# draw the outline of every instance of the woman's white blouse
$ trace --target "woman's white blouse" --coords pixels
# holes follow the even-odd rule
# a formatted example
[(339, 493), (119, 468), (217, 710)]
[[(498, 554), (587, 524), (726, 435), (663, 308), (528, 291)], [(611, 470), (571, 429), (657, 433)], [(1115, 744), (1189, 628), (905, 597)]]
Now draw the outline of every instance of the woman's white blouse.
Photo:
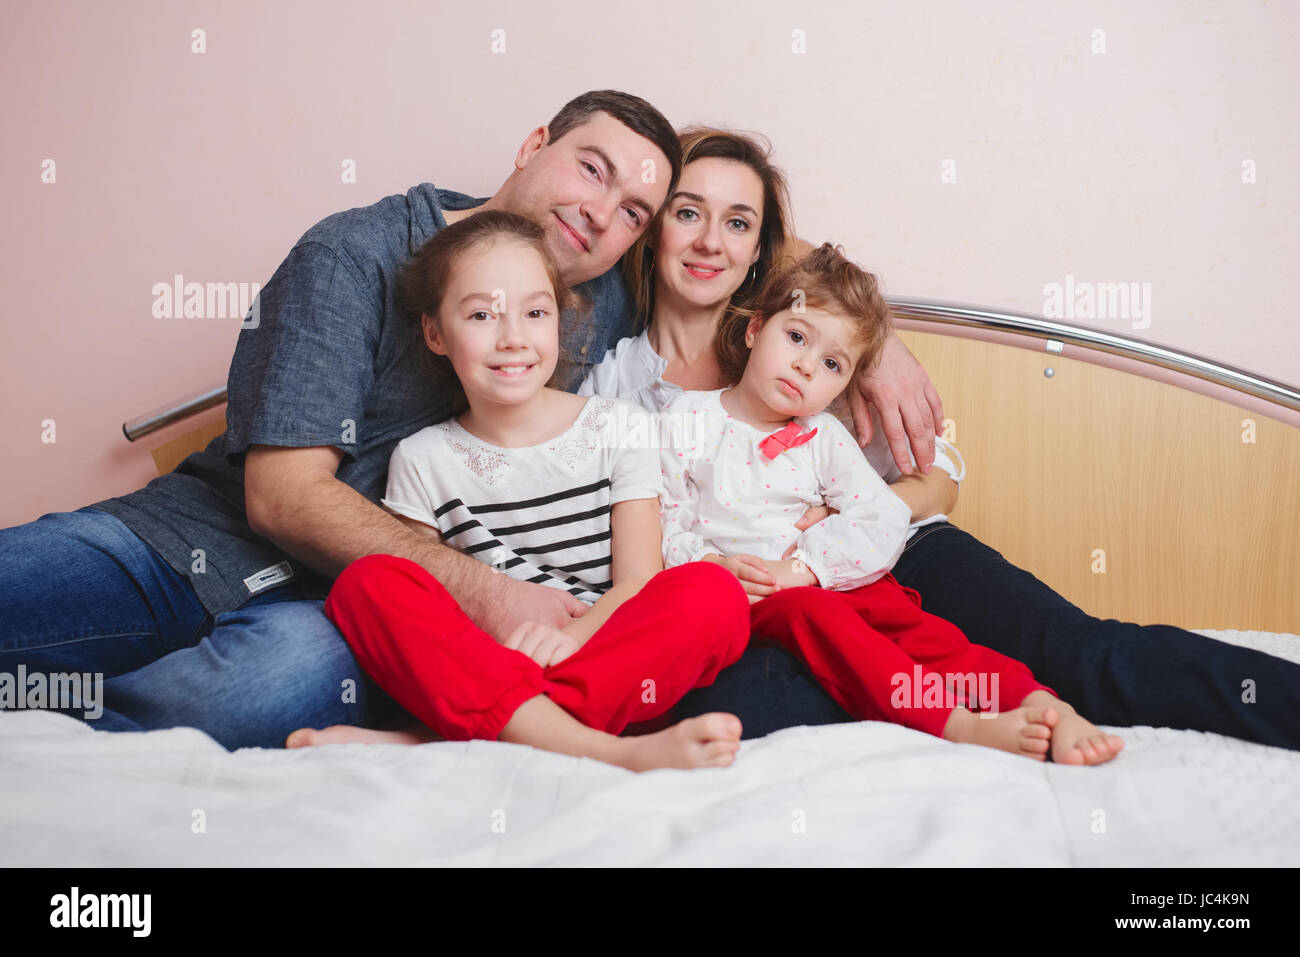
[[(657, 417), (664, 490), (661, 505), (665, 567), (700, 560), (705, 554), (750, 554), (777, 562), (792, 543), (798, 547), (791, 557), (804, 561), (824, 588), (843, 590), (863, 586), (881, 578), (903, 553), (911, 510), (883, 481), (865, 460), (852, 436), (834, 416), (826, 412), (793, 420), (805, 430), (817, 429), (810, 439), (769, 459), (759, 446), (771, 433), (730, 416), (720, 402), (721, 390), (706, 392), (686, 391), (671, 401)], [(824, 502), (839, 512), (800, 533), (794, 524), (808, 508)]]
[[(589, 374), (578, 390), (579, 395), (617, 396), (633, 401), (651, 413), (660, 413), (671, 400), (684, 393), (680, 387), (662, 379), (668, 361), (656, 353), (649, 342), (647, 331), (643, 331), (639, 336), (622, 339)], [(860, 453), (886, 484), (893, 484), (901, 475), (885, 437), (878, 415), (873, 412), (873, 439)], [(944, 470), (958, 485), (966, 474), (965, 465), (955, 447), (941, 438), (936, 438), (935, 465)], [(910, 524), (911, 534), (923, 526), (949, 519), (946, 514), (937, 514)]]

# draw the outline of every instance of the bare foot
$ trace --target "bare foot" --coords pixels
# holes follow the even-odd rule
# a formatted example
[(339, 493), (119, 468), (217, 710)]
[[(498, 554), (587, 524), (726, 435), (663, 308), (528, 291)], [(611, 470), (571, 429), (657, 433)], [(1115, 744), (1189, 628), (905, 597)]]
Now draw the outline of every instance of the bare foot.
[(726, 713), (715, 712), (684, 720), (662, 731), (646, 735), (615, 739), (618, 745), (606, 760), (635, 771), (668, 768), (690, 769), (706, 767), (725, 767), (731, 765), (740, 746), (742, 724), (736, 716)]
[(1123, 749), (1124, 743), (1120, 737), (1104, 732), (1081, 716), (1069, 705), (1042, 691), (1036, 691), (1025, 697), (1024, 704), (1045, 707), (1059, 712), (1059, 718), (1052, 730), (1051, 743), (1052, 760), (1056, 763), (1070, 765), (1095, 765), (1111, 760)]
[(1038, 707), (1022, 707), (987, 717), (976, 714), (962, 707), (956, 707), (943, 728), (943, 738), (954, 742), (979, 744), (1040, 761), (1045, 761), (1053, 734), (1053, 727), (1059, 716), (1054, 709)]
[(381, 731), (345, 725), (335, 725), (322, 730), (303, 728), (292, 733), (286, 738), (285, 747), (292, 748), (345, 743), (392, 743), (413, 745), (445, 740), (429, 728), (419, 725), (413, 725), (398, 731)]

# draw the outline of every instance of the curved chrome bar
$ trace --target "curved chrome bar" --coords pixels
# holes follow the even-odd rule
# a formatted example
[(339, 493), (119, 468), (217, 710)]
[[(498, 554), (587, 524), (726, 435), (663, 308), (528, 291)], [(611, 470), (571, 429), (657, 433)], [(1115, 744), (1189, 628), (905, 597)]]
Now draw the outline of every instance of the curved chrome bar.
[[(1197, 377), (1300, 412), (1300, 389), (1192, 354), (1105, 332), (1021, 314), (1000, 312), (980, 307), (933, 300), (888, 297), (888, 301), (897, 317), (999, 331), (1048, 340), (1048, 350), (1059, 353), (1064, 344), (1110, 353)], [(225, 385), (213, 387), (201, 393), (122, 424), (127, 440), (133, 441), (227, 401)]]
[(1169, 369), (1221, 385), (1300, 412), (1300, 391), (1295, 387), (1196, 355), (1101, 331), (1020, 314), (999, 312), (975, 306), (923, 299), (887, 298), (897, 317), (1001, 331), (1102, 351)]
[(171, 405), (160, 408), (123, 424), (122, 428), (127, 440), (133, 441), (225, 402), (227, 397), (226, 385), (219, 385)]

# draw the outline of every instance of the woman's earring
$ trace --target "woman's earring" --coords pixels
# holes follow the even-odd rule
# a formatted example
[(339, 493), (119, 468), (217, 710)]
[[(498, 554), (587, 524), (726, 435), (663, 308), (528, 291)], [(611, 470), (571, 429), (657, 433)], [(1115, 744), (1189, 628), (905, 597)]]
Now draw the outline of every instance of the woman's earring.
[(751, 266), (751, 270), (747, 282), (751, 284), (754, 282), (756, 275), (756, 263)]

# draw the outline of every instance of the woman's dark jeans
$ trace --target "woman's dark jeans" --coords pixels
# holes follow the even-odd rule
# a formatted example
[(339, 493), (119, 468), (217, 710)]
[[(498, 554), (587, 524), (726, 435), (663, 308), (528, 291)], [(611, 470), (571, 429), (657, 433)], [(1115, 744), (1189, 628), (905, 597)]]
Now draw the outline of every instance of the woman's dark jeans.
[[(1091, 617), (966, 532), (946, 522), (923, 527), (912, 538), (892, 572), (899, 582), (921, 592), (923, 609), (956, 624), (971, 641), (1020, 660), (1082, 715), (1097, 724), (1116, 726), (1146, 725), (1213, 732), (1300, 751), (1300, 665), (1170, 626), (1133, 624)], [(711, 711), (737, 713), (744, 725), (744, 738), (755, 738), (785, 727), (834, 723), (853, 720), (811, 677), (797, 659), (755, 635), (742, 659), (721, 673), (713, 686), (692, 691), (679, 704), (674, 715), (680, 719)]]

